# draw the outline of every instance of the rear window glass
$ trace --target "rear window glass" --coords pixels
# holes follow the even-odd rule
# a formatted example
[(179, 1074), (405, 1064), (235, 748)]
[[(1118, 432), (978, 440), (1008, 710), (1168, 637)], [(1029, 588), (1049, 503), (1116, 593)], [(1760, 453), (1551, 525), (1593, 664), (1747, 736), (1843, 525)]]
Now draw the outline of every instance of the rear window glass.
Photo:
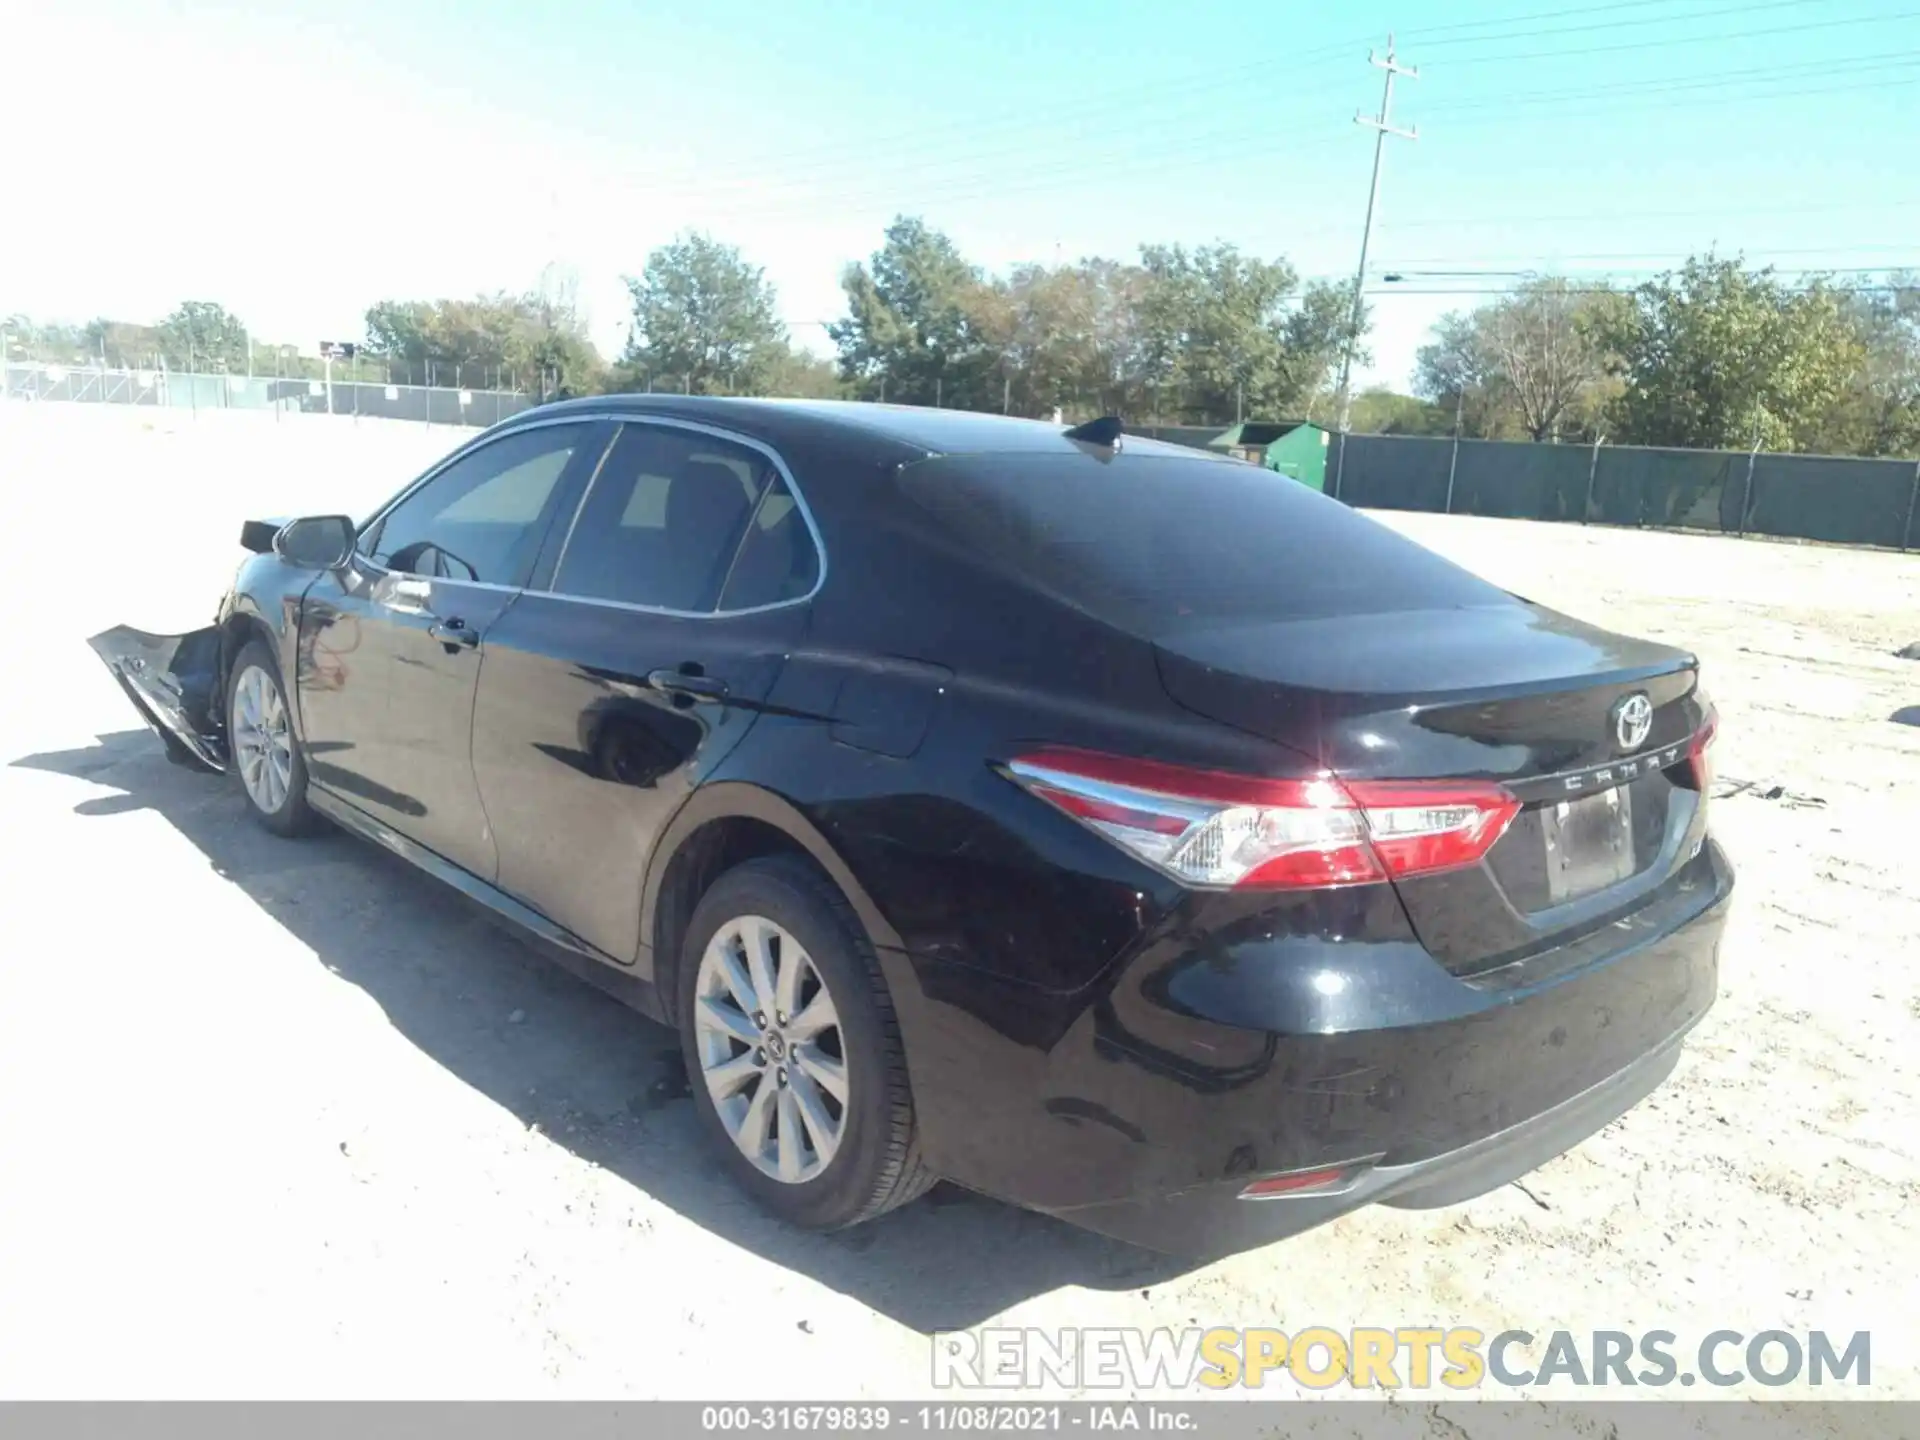
[(905, 497), (928, 513), (946, 540), (1080, 608), (1150, 637), (1204, 625), (1483, 605), (1502, 600), (1503, 592), (1400, 535), (1295, 481), (1252, 465), (1126, 451), (1105, 461), (1086, 455), (1001, 454), (952, 457), (916, 463), (900, 472)]

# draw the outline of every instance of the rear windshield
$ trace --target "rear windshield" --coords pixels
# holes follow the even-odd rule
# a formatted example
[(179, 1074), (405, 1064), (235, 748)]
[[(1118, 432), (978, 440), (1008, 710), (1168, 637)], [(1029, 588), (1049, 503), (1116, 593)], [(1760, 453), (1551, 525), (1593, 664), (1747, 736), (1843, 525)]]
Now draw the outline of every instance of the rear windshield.
[(905, 497), (928, 513), (947, 540), (1068, 602), (1147, 638), (1221, 623), (1306, 619), (1501, 603), (1505, 593), (1366, 517), (1282, 475), (1246, 463), (1124, 452), (1105, 461), (1079, 453), (957, 456), (918, 462), (900, 472)]

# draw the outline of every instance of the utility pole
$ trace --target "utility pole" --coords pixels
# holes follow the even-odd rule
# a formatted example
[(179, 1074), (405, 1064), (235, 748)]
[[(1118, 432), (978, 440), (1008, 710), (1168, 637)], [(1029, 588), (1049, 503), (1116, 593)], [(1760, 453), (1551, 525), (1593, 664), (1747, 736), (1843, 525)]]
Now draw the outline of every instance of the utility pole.
[(1403, 67), (1396, 62), (1393, 37), (1390, 32), (1384, 60), (1369, 51), (1369, 63), (1384, 71), (1383, 97), (1379, 116), (1355, 115), (1356, 123), (1376, 130), (1376, 143), (1370, 190), (1354, 287), (1349, 330), (1344, 348), (1341, 368), (1338, 428), (1343, 435), (1349, 430), (1351, 366), (1363, 309), (1362, 293), (1372, 228), (1378, 199), (1385, 139), (1389, 134), (1417, 141), (1417, 127), (1403, 131), (1391, 125), (1391, 107), (1395, 78), (1402, 74), (1418, 79), (1418, 67)]

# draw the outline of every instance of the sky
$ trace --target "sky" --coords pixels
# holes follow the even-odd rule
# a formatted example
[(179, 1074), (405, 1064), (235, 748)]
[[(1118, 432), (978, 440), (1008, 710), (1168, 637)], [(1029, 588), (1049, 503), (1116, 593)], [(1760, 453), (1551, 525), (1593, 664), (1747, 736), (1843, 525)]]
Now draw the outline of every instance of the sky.
[(624, 279), (675, 234), (704, 229), (764, 267), (797, 343), (831, 354), (822, 324), (841, 314), (840, 270), (876, 250), (893, 215), (921, 215), (985, 267), (1134, 254), (1146, 242), (1230, 242), (1313, 277), (1353, 282), (1375, 141), (1354, 115), (1378, 113), (1389, 30), (1401, 65), (1391, 119), (1418, 139), (1388, 138), (1366, 286), (1373, 324), (1365, 380), (1404, 388), (1434, 320), (1537, 272), (1638, 281), (1710, 246), (1793, 272), (1920, 267), (1920, 0), (1351, 0), (1338, 6), (1267, 0), (921, 0), (884, 6), (868, 0), (545, 0), (279, 0), (273, 3), (0, 0), (8, 60), (0, 87), (0, 314), (156, 321), (183, 298), (220, 300), (260, 338), (313, 350), (322, 339), (358, 339), (371, 302), (536, 288), (544, 274), (573, 276), (595, 340), (610, 357), (624, 345), (628, 304)]

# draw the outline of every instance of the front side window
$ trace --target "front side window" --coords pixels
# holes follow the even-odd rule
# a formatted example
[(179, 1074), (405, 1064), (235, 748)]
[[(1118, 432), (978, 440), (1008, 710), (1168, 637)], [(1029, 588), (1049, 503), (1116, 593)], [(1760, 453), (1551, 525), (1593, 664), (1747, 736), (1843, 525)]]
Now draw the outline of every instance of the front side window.
[[(786, 510), (794, 509), (773, 463), (758, 451), (696, 432), (633, 423), (624, 427), (602, 466), (574, 526), (552, 588), (564, 595), (700, 614), (713, 610), (725, 586), (729, 608), (737, 608), (730, 579), (748, 536), (747, 550), (764, 543), (761, 523), (777, 493)], [(775, 588), (792, 582), (776, 577)]]
[(594, 427), (584, 423), (538, 427), (507, 435), (461, 457), (396, 505), (363, 539), (362, 552), (389, 570), (444, 579), (510, 585), (523, 584), (549, 523), (561, 476)]

